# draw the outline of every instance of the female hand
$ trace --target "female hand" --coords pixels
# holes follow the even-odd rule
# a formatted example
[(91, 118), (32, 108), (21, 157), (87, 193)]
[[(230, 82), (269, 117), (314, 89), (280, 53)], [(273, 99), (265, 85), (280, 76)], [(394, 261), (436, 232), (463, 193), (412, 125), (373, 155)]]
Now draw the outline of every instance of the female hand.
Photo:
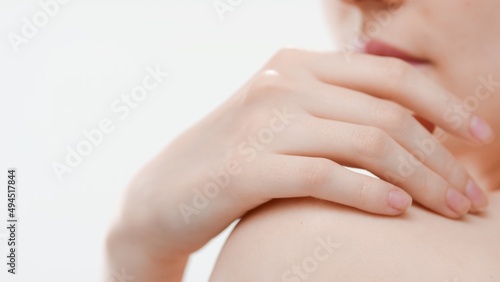
[[(442, 113), (462, 103), (449, 92), (427, 79), (412, 66), (398, 59), (359, 54), (346, 61), (341, 53), (325, 53), (285, 49), (276, 54), (246, 85), (216, 110), (177, 139), (144, 168), (130, 185), (122, 214), (108, 239), (109, 260), (112, 265), (125, 268), (142, 281), (180, 280), (188, 255), (201, 247), (236, 219), (248, 211), (274, 198), (314, 197), (385, 215), (400, 215), (410, 206), (412, 199), (440, 214), (452, 218), (459, 218), (469, 211), (483, 209), (487, 204), (487, 199), (461, 165), (414, 117), (413, 112), (446, 131), (471, 142), (486, 143), (493, 137), (484, 135), (486, 125), (480, 118), (469, 115), (460, 124), (447, 122)], [(366, 169), (382, 179), (377, 179), (348, 170), (344, 166)]]

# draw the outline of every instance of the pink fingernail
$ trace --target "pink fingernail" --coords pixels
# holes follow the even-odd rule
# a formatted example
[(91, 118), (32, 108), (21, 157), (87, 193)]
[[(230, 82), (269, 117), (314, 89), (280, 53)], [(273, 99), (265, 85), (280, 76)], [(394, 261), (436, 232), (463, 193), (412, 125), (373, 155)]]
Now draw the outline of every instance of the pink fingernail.
[(474, 181), (470, 180), (469, 179), (465, 192), (466, 196), (471, 200), (474, 207), (476, 211), (480, 211), (485, 209), (486, 208), (488, 204), (488, 200), (486, 196), (482, 191), (475, 183)]
[(411, 205), (412, 199), (405, 193), (401, 191), (397, 190), (394, 190), (389, 193), (388, 199), (389, 205), (390, 206), (395, 209), (402, 211), (406, 211), (409, 206)]
[(470, 209), (471, 205), (470, 201), (464, 196), (460, 193), (454, 189), (450, 188), (447, 192), (447, 203), (450, 209), (457, 213), (457, 214), (462, 215), (466, 214)]
[(493, 140), (494, 136), (493, 132), (490, 126), (482, 119), (477, 116), (473, 116), (471, 120), (470, 129), (471, 132), (474, 137), (481, 141), (485, 143), (489, 143)]

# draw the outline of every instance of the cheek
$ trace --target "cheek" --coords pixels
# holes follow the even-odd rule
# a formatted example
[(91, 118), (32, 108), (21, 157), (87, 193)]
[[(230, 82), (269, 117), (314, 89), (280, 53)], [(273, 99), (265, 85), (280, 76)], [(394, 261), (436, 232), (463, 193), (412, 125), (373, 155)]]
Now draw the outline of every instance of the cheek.
[(440, 69), (460, 73), (464, 76), (468, 69), (483, 69), (487, 64), (485, 58), (489, 61), (496, 61), (500, 54), (499, 50), (500, 42), (500, 18), (497, 14), (500, 10), (500, 1), (494, 0), (469, 1), (465, 0), (442, 0), (438, 1), (426, 0), (421, 0), (421, 2), (415, 3), (413, 8), (418, 8), (418, 20), (421, 25), (418, 29), (427, 42), (433, 42), (428, 45), (423, 44), (419, 47), (425, 50)]
[(356, 27), (360, 26), (361, 19), (361, 15), (359, 11), (352, 6), (344, 3), (341, 1), (332, 1), (324, 0), (324, 9), (328, 24), (334, 38), (338, 43), (345, 42), (351, 42), (353, 38), (357, 32)]
[[(471, 91), (469, 83), (477, 84), (477, 76), (499, 71), (500, 67), (500, 35), (500, 18), (497, 13), (500, 11), (500, 1), (496, 0), (471, 1), (461, 0), (448, 0), (440, 2), (439, 7), (443, 9), (445, 4), (451, 7), (445, 12), (440, 14), (436, 12), (433, 16), (436, 20), (432, 22), (435, 24), (434, 29), (440, 32), (433, 34), (435, 46), (441, 46), (439, 52), (441, 57), (437, 59), (441, 65), (442, 69), (449, 73), (448, 78), (452, 80), (456, 84), (466, 83), (468, 87), (462, 87)], [(452, 6), (451, 2), (456, 3)]]

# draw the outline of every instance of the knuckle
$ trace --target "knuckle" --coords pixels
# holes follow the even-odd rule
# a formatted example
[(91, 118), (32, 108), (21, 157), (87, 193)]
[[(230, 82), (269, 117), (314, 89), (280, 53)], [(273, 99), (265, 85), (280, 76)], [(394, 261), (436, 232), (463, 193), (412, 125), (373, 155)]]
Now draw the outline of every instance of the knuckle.
[(450, 157), (446, 163), (443, 169), (444, 177), (449, 180), (453, 184), (457, 186), (457, 188), (464, 186), (467, 181), (468, 177), (467, 178), (467, 173), (463, 167), (452, 158)]
[(445, 188), (449, 186), (446, 182), (442, 180), (431, 172), (426, 172), (419, 178), (424, 185), (420, 187), (418, 191), (423, 202), (428, 205), (436, 205), (440, 198), (440, 194), (442, 191), (446, 191), (446, 189), (442, 190), (442, 188)]
[(304, 52), (303, 50), (293, 47), (285, 47), (276, 52), (272, 57), (269, 62), (269, 65), (278, 66), (288, 65), (292, 62), (294, 62), (301, 57), (302, 52)]
[(424, 197), (430, 194), (432, 185), (432, 182), (430, 174), (426, 173), (422, 176), (421, 180), (423, 185), (422, 186), (419, 190), (419, 191)]
[(374, 180), (368, 179), (363, 181), (359, 188), (357, 195), (357, 200), (359, 205), (362, 206), (366, 206), (371, 204), (374, 192), (375, 191), (380, 190), (379, 184)]
[(260, 101), (263, 99), (272, 99), (279, 95), (291, 90), (289, 82), (284, 75), (275, 70), (268, 69), (259, 73), (258, 73), (250, 83), (245, 99), (248, 102)]
[(385, 128), (389, 130), (397, 131), (402, 129), (407, 128), (410, 119), (408, 113), (404, 109), (399, 106), (395, 105), (391, 103), (384, 102), (380, 102), (377, 106), (375, 110), (375, 119), (377, 123), (380, 127)]
[(381, 129), (369, 127), (364, 127), (366, 128), (361, 128), (354, 131), (353, 132), (350, 142), (352, 144), (354, 152), (364, 157), (368, 157), (370, 159), (377, 159), (381, 157), (386, 154), (388, 147), (389, 143), (389, 139), (388, 134), (381, 130)]
[(330, 160), (324, 159), (319, 159), (307, 164), (302, 170), (302, 179), (303, 183), (302, 187), (308, 190), (310, 195), (315, 194), (312, 192), (320, 190), (328, 185), (333, 176), (335, 172), (335, 167)]
[(453, 160), (449, 159), (446, 163), (443, 169), (444, 176), (448, 178), (448, 179), (454, 175), (456, 170), (457, 166)]

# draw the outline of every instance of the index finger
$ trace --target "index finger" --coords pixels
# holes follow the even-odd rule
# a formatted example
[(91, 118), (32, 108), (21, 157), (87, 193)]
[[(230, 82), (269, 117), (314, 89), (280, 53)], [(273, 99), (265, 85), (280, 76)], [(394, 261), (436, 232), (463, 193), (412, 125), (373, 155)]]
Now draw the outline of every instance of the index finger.
[(363, 54), (353, 54), (349, 63), (344, 59), (342, 54), (338, 52), (311, 52), (300, 58), (301, 62), (311, 71), (315, 77), (323, 82), (356, 90), (384, 99), (392, 100), (413, 111), (418, 115), (452, 134), (475, 143), (491, 143), (494, 138), (493, 132), (486, 121), (466, 109), (460, 99), (439, 85), (428, 78), (415, 67), (401, 59)]

